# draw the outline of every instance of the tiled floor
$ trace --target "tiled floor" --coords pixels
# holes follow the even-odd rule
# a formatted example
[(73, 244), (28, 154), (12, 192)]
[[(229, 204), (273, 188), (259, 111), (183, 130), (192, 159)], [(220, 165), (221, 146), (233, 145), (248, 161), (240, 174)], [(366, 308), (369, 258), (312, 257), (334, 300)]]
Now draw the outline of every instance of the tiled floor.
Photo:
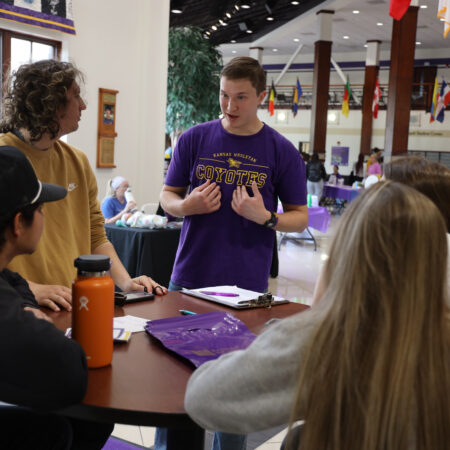
[[(337, 219), (333, 218), (327, 234), (311, 230), (317, 241), (317, 251), (314, 251), (314, 244), (310, 241), (295, 239), (301, 236), (293, 233), (283, 240), (279, 254), (279, 277), (269, 280), (269, 292), (302, 303), (311, 304), (315, 283), (319, 272), (324, 262), (327, 258), (327, 252)], [(154, 428), (123, 425), (117, 424), (114, 429), (113, 436), (146, 447), (153, 445), (154, 435)], [(285, 435), (285, 429), (279, 428), (261, 433), (253, 433), (249, 438), (247, 450), (278, 450)], [(210, 435), (207, 435), (205, 449), (209, 450)]]

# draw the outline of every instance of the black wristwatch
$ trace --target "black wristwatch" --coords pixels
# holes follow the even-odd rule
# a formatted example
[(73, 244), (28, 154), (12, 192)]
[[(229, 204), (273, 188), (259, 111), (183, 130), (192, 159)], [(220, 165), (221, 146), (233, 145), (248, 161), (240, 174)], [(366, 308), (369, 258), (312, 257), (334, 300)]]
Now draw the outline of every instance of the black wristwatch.
[(269, 228), (273, 228), (277, 225), (278, 221), (278, 216), (276, 213), (272, 212), (271, 211), (271, 216), (263, 225), (264, 227)]

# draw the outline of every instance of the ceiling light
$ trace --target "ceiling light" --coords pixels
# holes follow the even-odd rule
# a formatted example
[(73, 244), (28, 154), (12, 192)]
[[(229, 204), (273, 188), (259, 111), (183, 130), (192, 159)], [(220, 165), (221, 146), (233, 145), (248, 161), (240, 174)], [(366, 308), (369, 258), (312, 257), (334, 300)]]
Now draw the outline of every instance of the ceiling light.
[(377, 24), (375, 25), (379, 26), (383, 26), (383, 23), (381, 22), (377, 22)]
[(245, 9), (249, 9), (251, 8), (250, 4), (244, 3), (242, 5), (241, 3), (241, 8)]
[(358, 10), (353, 10), (353, 12), (352, 10), (353, 14), (358, 14), (361, 12)]
[(444, 18), (440, 18), (440, 21), (445, 21), (445, 19)]
[(273, 50), (273, 52), (277, 52), (278, 50), (279, 49), (275, 48), (271, 50)]
[(172, 13), (177, 14), (182, 14), (183, 11), (181, 9), (175, 8), (171, 10)]
[(249, 34), (252, 34), (253, 32), (253, 31), (249, 29), (245, 31)]
[(223, 26), (227, 26), (229, 24), (225, 22), (221, 19), (219, 19), (219, 23)]
[(429, 7), (426, 5), (420, 5), (421, 10), (422, 9), (425, 9)]
[(274, 17), (272, 16), (267, 16), (266, 19), (268, 21), (274, 21)]
[(209, 36), (210, 35), (210, 31), (206, 31), (205, 34)]
[(421, 45), (421, 43), (422, 42), (418, 41), (417, 40), (416, 45)]
[(298, 42), (301, 40), (298, 38), (294, 38), (293, 40), (294, 42)]
[(212, 30), (216, 31), (217, 30), (217, 26), (215, 25), (214, 25), (210, 28), (212, 28)]
[(236, 40), (232, 39), (234, 40), (229, 41), (232, 43), (236, 43)]
[(345, 35), (344, 34), (343, 39), (349, 39), (351, 38), (347, 35)]
[(291, 4), (294, 5), (299, 5), (300, 2), (298, 1), (291, 1)]
[(232, 52), (234, 55), (237, 51), (236, 50), (232, 50)]
[(237, 11), (238, 10), (240, 9), (238, 5), (236, 4), (235, 3), (234, 7)]
[(232, 17), (230, 13), (228, 11), (226, 14), (227, 18), (231, 18)]
[(367, 48), (369, 46), (366, 44), (364, 44), (364, 47)]

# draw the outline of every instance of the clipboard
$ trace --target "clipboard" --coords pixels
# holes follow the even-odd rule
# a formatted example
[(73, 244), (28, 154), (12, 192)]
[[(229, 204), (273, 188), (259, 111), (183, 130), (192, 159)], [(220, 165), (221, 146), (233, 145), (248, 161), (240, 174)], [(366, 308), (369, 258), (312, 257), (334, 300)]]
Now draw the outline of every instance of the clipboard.
[(180, 291), (182, 293), (206, 300), (221, 304), (237, 309), (241, 309), (263, 307), (270, 307), (280, 304), (289, 303), (289, 300), (275, 296), (269, 293), (261, 293), (240, 288), (236, 286), (215, 286), (196, 289), (188, 289), (184, 288)]

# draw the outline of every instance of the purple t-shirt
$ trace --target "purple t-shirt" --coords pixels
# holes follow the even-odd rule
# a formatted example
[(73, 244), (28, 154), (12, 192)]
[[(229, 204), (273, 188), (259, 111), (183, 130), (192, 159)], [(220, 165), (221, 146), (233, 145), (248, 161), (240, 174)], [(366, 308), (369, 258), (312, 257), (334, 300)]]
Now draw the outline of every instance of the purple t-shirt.
[(219, 210), (209, 214), (187, 216), (184, 221), (171, 280), (177, 284), (189, 288), (197, 288), (221, 285), (236, 285), (243, 288), (261, 292), (267, 289), (275, 236), (275, 232), (238, 215), (231, 207), (232, 195), (238, 185), (246, 185), (251, 196), (251, 183), (255, 180), (262, 195), (266, 209), (276, 212), (278, 196), (283, 203), (302, 205), (306, 204), (306, 186), (305, 165), (299, 153), (291, 143), (277, 132), (266, 125), (256, 134), (249, 136), (240, 136), (229, 133), (222, 126), (219, 119), (196, 126), (183, 133), (175, 149), (165, 182), (169, 187), (189, 187), (190, 191), (210, 179), (221, 186), (221, 206)]

